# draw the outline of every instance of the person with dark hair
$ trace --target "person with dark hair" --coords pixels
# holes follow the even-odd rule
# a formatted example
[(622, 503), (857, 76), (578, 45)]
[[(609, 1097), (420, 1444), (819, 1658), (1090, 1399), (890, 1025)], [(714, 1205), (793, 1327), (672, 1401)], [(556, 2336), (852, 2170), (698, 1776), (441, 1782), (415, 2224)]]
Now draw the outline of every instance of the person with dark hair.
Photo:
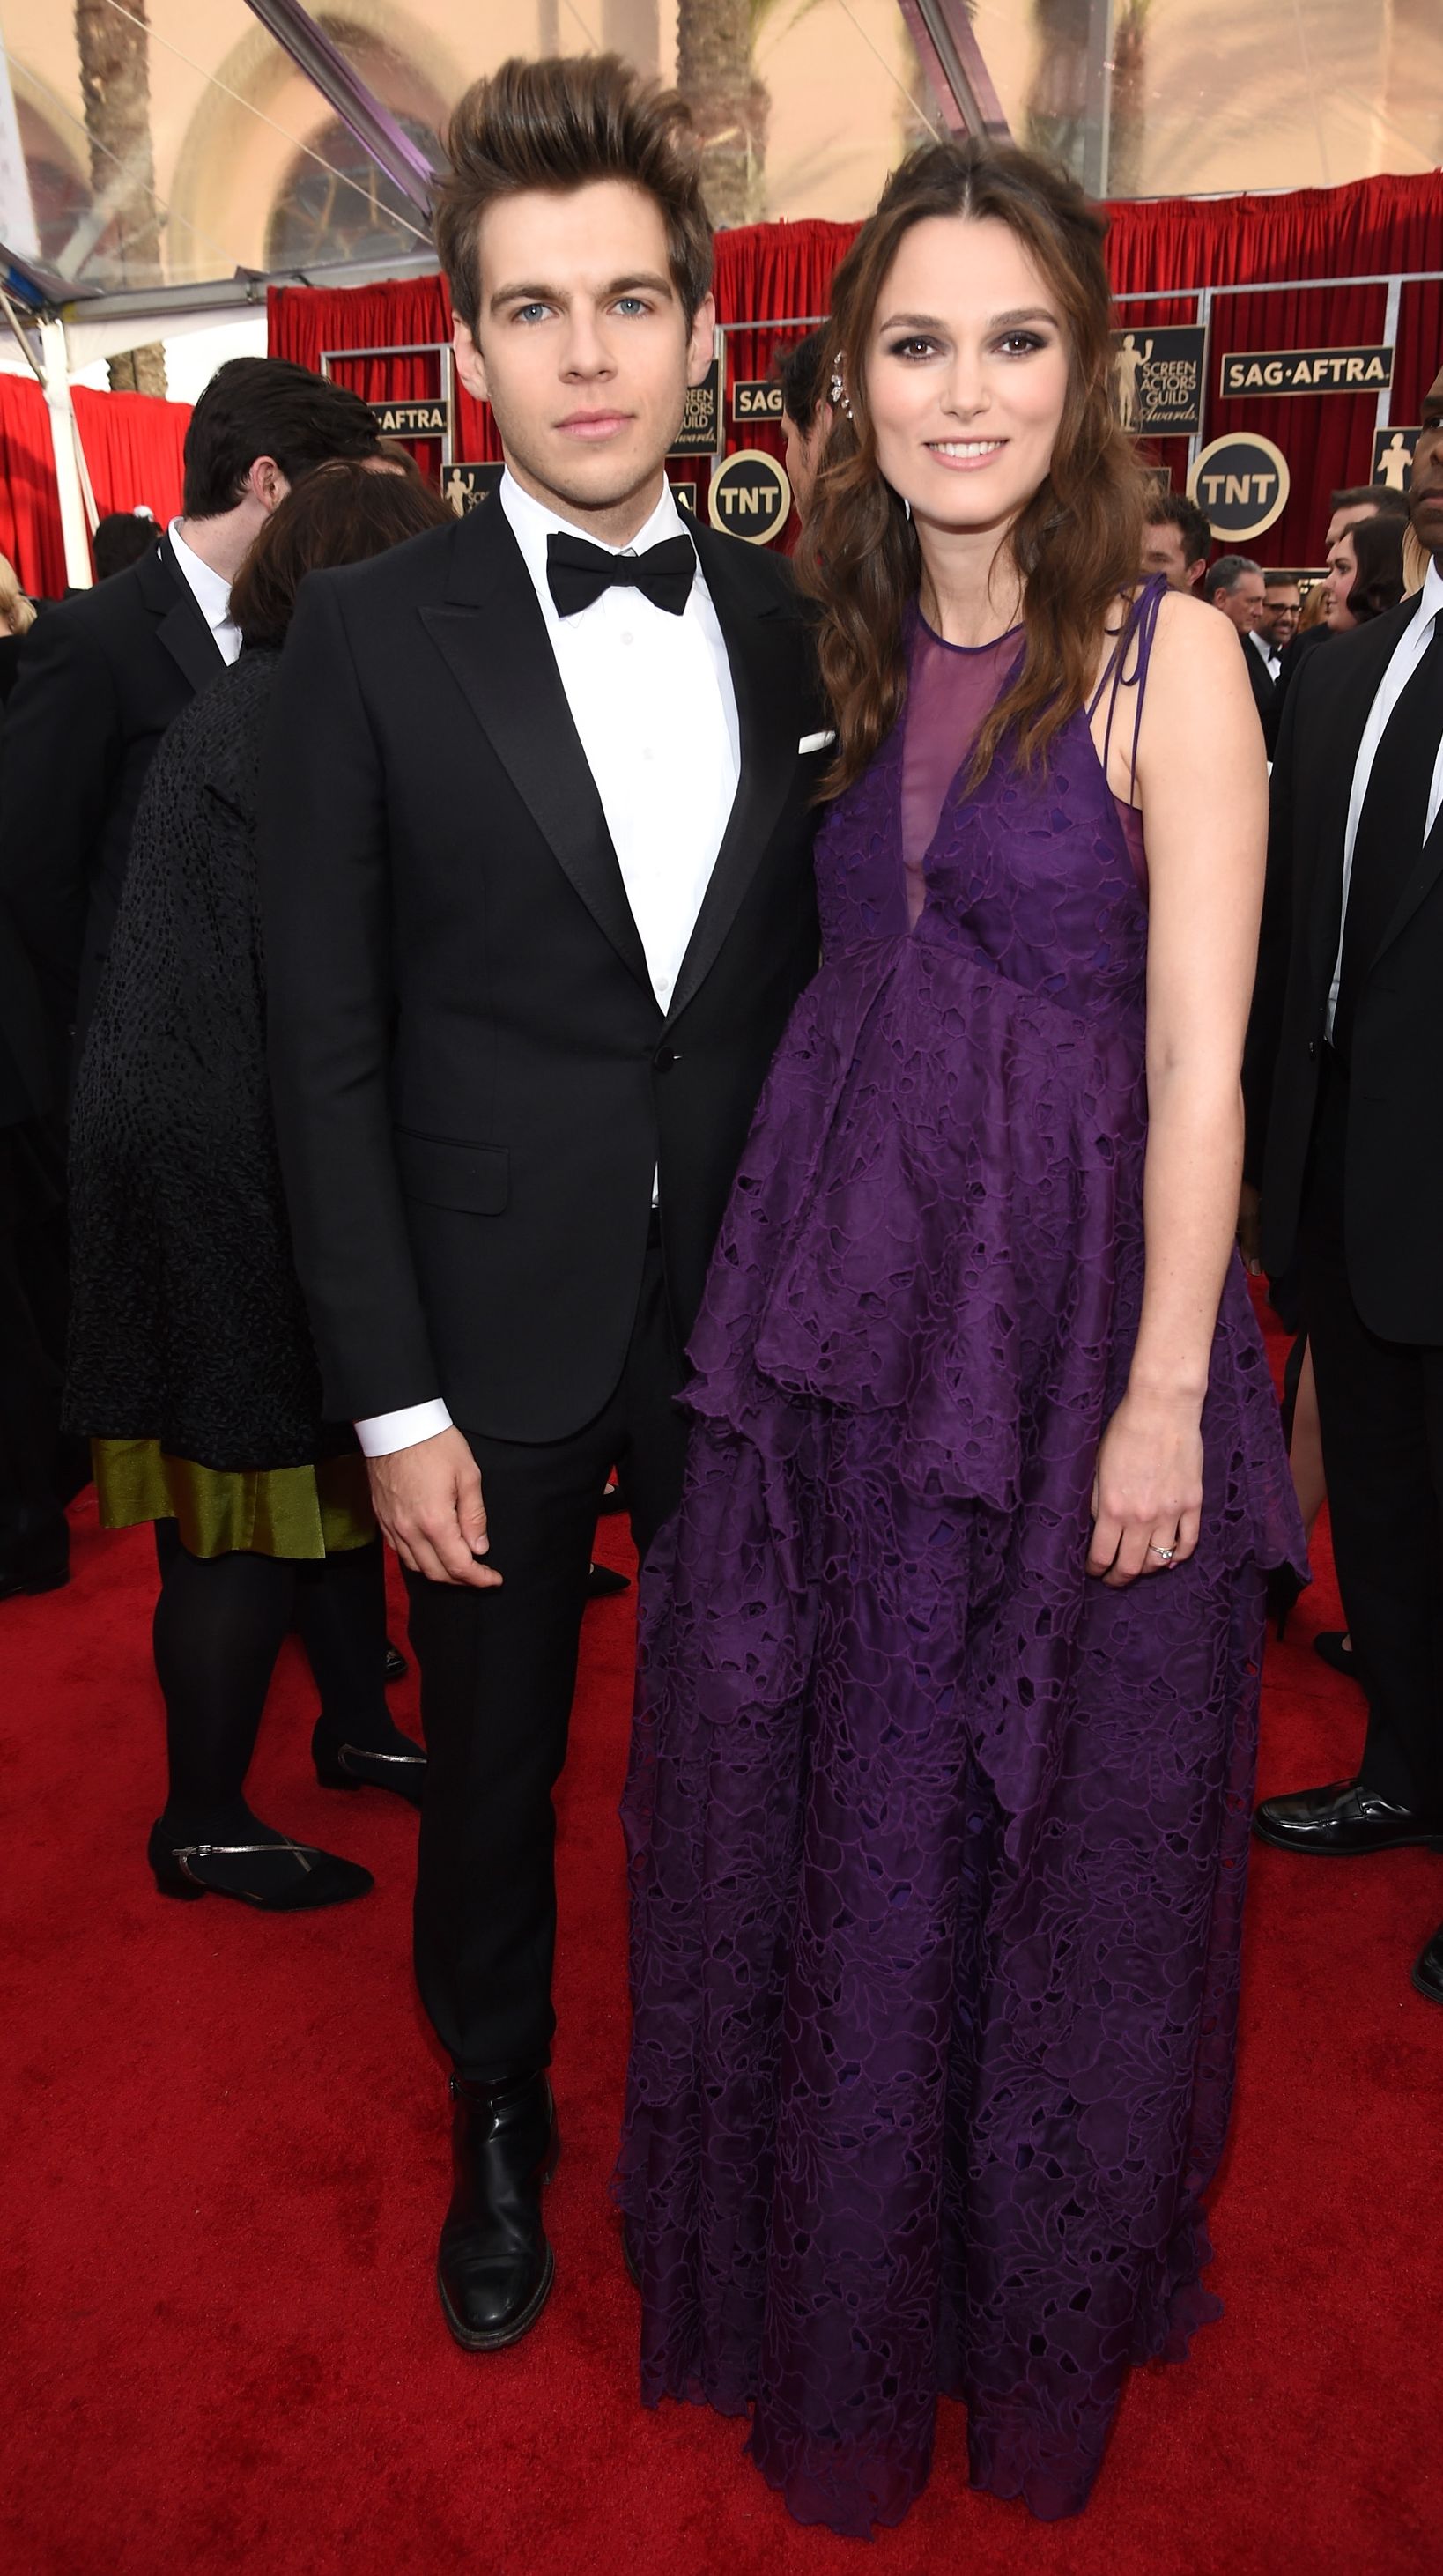
[(374, 415), (354, 394), (286, 361), (246, 357), (224, 363), (200, 395), (185, 433), (183, 513), (162, 533), (152, 525), (146, 549), (136, 563), (48, 610), (27, 645), (0, 739), (0, 883), (41, 987), (54, 1059), (63, 1084), (88, 1024), (121, 889), (132, 827), (149, 764), (169, 724), (240, 650), (239, 631), (229, 609), (230, 585), (254, 538), (291, 486), (329, 457), (372, 455), (378, 436)]
[(101, 583), (128, 569), (155, 550), (159, 534), (150, 512), (118, 511), (101, 516), (90, 538), (96, 583)]
[[(1443, 1155), (1434, 1105), (1443, 1089), (1443, 398), (1441, 370), (1425, 398), (1407, 502), (1411, 534), (1429, 564), (1421, 592), (1365, 620), (1308, 661), (1288, 698), (1273, 777), (1268, 896), (1254, 1010), (1252, 1128), (1267, 1138), (1262, 1170), (1262, 1259), (1273, 1276), (1296, 1264), (1314, 1369), (1336, 1570), (1369, 1715), (1354, 1777), (1266, 1799), (1255, 1818), (1260, 1837), (1290, 1852), (1351, 1858), (1443, 1843)], [(1443, 1927), (1416, 1957), (1412, 1983), (1427, 2000), (1443, 2005)], [(1370, 571), (1356, 544), (1372, 531), (1354, 524), (1355, 570), (1348, 595), (1395, 579), (1392, 557)]]
[(1212, 544), (1210, 526), (1198, 507), (1186, 494), (1173, 491), (1150, 490), (1145, 497), (1145, 512), (1140, 567), (1144, 579), (1161, 575), (1173, 589), (1194, 592), (1203, 578)]
[(262, 781), (262, 866), (273, 1081), (292, 1223), (331, 1412), (357, 1421), (379, 1519), (406, 1567), (429, 1753), (414, 1920), (419, 1991), (452, 2067), (454, 2185), (436, 2275), (447, 2327), (476, 2353), (510, 2345), (541, 2315), (555, 2275), (541, 2197), (557, 2148), (551, 2085), (554, 1787), (565, 1753), (590, 1550), (605, 1475), (620, 1464), (641, 1558), (678, 1499), (685, 1432), (673, 1400), (710, 1250), (766, 1066), (818, 951), (811, 867), (817, 761), (830, 736), (789, 566), (677, 513), (664, 463), (712, 351), (711, 238), (691, 123), (681, 99), (609, 56), (505, 64), (458, 103), (435, 217), (463, 383), (492, 406), (506, 469), (486, 507), (381, 562), (309, 582), (287, 646)]
[(1255, 632), (1255, 643), (1264, 656), (1271, 676), (1275, 681), (1280, 675), (1281, 656), (1298, 631), (1302, 605), (1301, 585), (1296, 574), (1280, 569), (1269, 569), (1264, 572), (1264, 602), (1261, 620)]
[(291, 1255), (267, 1094), (254, 852), (255, 778), (287, 629), (303, 577), (322, 567), (357, 563), (449, 521), (444, 503), (417, 481), (348, 461), (324, 465), (299, 482), (265, 522), (231, 591), (244, 653), (174, 724), (149, 768), (104, 976), (76, 1084), (71, 1133), (72, 1308), (65, 1411), (71, 1428), (90, 1437), (103, 1526), (154, 1522), (162, 1580), (154, 1627), (156, 1669), (165, 1701), (169, 1788), (148, 1849), (158, 1888), (179, 1897), (214, 1892), (275, 1912), (341, 1902), (370, 1888), (367, 1872), (263, 1824), (248, 1807), (244, 1786), (277, 1652), (296, 1623), (322, 1700), (311, 1747), (320, 1779), (342, 1789), (371, 1782), (418, 1803), (425, 1759), (385, 1710), (383, 1558), (350, 1426), (324, 1420), (316, 1365)]
[(1333, 635), (1347, 633), (1398, 606), (1404, 595), (1403, 540), (1407, 522), (1394, 512), (1374, 513), (1351, 523), (1334, 541), (1324, 582), (1326, 625)]
[(831, 370), (826, 328), (819, 327), (798, 341), (780, 343), (774, 355), (772, 373), (782, 392), (781, 426), (785, 442), (785, 463), (799, 520), (805, 520), (831, 425), (831, 406), (826, 394)]
[(966, 2398), (971, 2482), (1051, 2520), (1087, 2501), (1129, 2362), (1178, 2355), (1210, 2314), (1202, 2201), (1227, 2131), (1266, 1568), (1302, 1548), (1268, 1371), (1233, 1237), (1241, 1143), (1239, 1068), (1263, 875), (1266, 768), (1234, 641), (1222, 619), (1137, 570), (1145, 496), (1114, 407), (1103, 223), (1052, 165), (1012, 149), (951, 141), (919, 149), (893, 177), (834, 280), (835, 420), (827, 468), (800, 550), (839, 740), (816, 854), (824, 960), (783, 1041), (743, 1157), (690, 1349), (692, 1434), (682, 1505), (648, 1569), (626, 1820), (632, 1859), (633, 2032), (620, 2189), (643, 2302), (643, 2390), (751, 2413), (750, 2456), (799, 2517), (853, 2537), (898, 2522), (928, 2477), (939, 2392)]

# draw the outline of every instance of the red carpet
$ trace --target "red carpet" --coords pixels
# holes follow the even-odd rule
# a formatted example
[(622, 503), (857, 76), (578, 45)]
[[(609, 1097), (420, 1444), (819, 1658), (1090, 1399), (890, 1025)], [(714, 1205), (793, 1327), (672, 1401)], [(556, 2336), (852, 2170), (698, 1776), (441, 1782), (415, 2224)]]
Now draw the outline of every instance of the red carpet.
[[(754, 2576), (857, 2567), (860, 2547), (794, 2527), (741, 2455), (741, 2428), (688, 2409), (646, 2416), (635, 2402), (635, 2316), (607, 2198), (625, 2043), (623, 1895), (616, 1803), (625, 1749), (630, 1601), (589, 1611), (583, 1680), (561, 1813), (562, 1917), (557, 2078), (566, 2148), (550, 2204), (559, 2286), (539, 2329), (511, 2355), (468, 2360), (443, 2332), (430, 2273), (447, 2174), (443, 2075), (413, 2002), (407, 1957), (413, 1817), (379, 1796), (323, 1793), (308, 1774), (309, 1681), (290, 1656), (275, 1691), (252, 1789), (261, 1814), (365, 1861), (378, 1891), (358, 1906), (294, 1921), (156, 1897), (142, 1855), (160, 1795), (160, 1717), (146, 1647), (153, 1564), (148, 1534), (104, 1536), (81, 1504), (70, 1590), (0, 1607), (6, 1806), (3, 1865), (6, 2149), (0, 2568), (16, 2576), (137, 2576), (192, 2566), (212, 2576), (562, 2576)], [(1443, 2564), (1438, 2367), (1443, 2277), (1443, 2015), (1411, 1992), (1410, 1959), (1443, 1914), (1443, 1861), (1429, 1854), (1312, 1865), (1254, 1847), (1239, 2112), (1213, 2215), (1225, 2320), (1200, 2336), (1189, 2366), (1135, 2376), (1089, 2514), (1051, 2528), (966, 2490), (961, 2413), (944, 2408), (932, 2487), (905, 2527), (874, 2545), (878, 2575), (1434, 2576)], [(1344, 1774), (1360, 1744), (1360, 1697), (1308, 1651), (1313, 1632), (1338, 1620), (1324, 1546), (1322, 1576), (1267, 1666), (1263, 1791)]]

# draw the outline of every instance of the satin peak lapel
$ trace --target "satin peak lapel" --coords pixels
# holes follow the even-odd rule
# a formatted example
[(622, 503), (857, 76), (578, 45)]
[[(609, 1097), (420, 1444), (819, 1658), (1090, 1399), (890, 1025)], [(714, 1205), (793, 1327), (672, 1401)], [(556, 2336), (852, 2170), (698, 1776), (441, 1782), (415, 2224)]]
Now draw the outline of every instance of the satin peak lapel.
[(503, 511), (494, 498), (457, 526), (445, 606), (421, 607), (420, 616), (507, 773), (572, 886), (630, 970), (651, 991), (646, 959), (596, 787), (572, 718), (532, 583)]
[(736, 796), (712, 873), (679, 973), (667, 1018), (673, 1021), (692, 999), (719, 955), (768, 845), (797, 768), (800, 694), (796, 682), (798, 645), (794, 622), (779, 601), (758, 599), (737, 577), (747, 560), (741, 542), (693, 529), (704, 577), (727, 650), (739, 721), (740, 770)]

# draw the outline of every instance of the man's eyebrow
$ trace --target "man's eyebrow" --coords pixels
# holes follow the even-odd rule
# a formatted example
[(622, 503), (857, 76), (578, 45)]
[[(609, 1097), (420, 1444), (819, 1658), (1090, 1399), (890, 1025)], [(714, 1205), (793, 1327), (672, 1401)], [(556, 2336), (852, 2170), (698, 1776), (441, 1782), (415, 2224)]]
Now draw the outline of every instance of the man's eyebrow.
[[(489, 299), (490, 310), (497, 311), (510, 304), (546, 303), (561, 306), (570, 300), (565, 292), (555, 287), (533, 282), (505, 285), (494, 290)], [(601, 290), (601, 301), (611, 300), (619, 295), (642, 290), (671, 297), (675, 291), (670, 277), (663, 273), (635, 272), (610, 281)]]

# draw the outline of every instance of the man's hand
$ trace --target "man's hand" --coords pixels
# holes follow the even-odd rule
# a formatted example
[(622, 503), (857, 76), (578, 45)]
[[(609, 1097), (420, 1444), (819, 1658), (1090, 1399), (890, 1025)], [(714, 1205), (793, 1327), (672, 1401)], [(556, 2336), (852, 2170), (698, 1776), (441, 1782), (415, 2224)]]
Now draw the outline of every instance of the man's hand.
[(427, 1439), (367, 1462), (373, 1503), (382, 1530), (406, 1567), (436, 1582), (484, 1588), (500, 1585), (502, 1575), (476, 1559), (485, 1557), (489, 1543), (479, 1470), (463, 1434), (451, 1427)]

